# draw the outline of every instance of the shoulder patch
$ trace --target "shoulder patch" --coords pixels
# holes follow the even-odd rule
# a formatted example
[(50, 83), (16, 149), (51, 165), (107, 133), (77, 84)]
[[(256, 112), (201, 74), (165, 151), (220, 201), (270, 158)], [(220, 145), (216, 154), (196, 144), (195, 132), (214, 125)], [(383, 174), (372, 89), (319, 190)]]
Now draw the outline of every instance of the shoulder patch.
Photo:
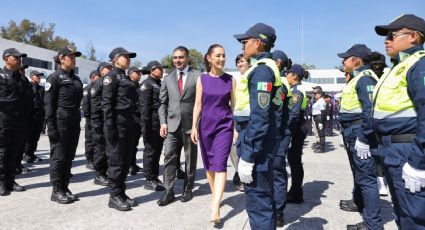
[(142, 91), (146, 90), (146, 85), (143, 83), (140, 87), (141, 92)]
[(45, 91), (49, 91), (49, 90), (51, 87), (51, 83), (49, 82), (48, 81), (45, 85)]
[(367, 91), (372, 92), (374, 91), (374, 85), (368, 85), (367, 87)]
[(291, 99), (294, 104), (295, 104), (299, 101), (300, 97), (300, 95), (298, 94), (292, 94), (292, 95)]
[(91, 88), (90, 92), (91, 96), (94, 96), (96, 91), (95, 88)]
[(257, 91), (260, 91), (271, 92), (272, 88), (272, 83), (268, 82), (258, 82), (257, 85)]
[(258, 103), (260, 107), (260, 108), (265, 109), (270, 103), (270, 94), (266, 93), (258, 93), (257, 95), (258, 99)]
[(83, 91), (83, 96), (87, 96), (88, 95), (88, 91), (86, 90)]
[(112, 82), (112, 80), (109, 76), (105, 76), (105, 78), (103, 80), (103, 85), (107, 86), (108, 85)]

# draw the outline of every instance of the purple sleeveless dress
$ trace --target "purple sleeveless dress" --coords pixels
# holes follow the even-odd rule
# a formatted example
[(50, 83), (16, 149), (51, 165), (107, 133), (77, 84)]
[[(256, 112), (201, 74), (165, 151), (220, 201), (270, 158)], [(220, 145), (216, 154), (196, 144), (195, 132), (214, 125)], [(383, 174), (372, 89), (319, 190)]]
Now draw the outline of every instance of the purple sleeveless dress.
[(232, 86), (232, 76), (225, 73), (219, 77), (213, 77), (208, 74), (201, 75), (202, 91), (202, 110), (199, 123), (199, 136), (201, 153), (205, 169), (209, 171), (220, 172), (226, 172), (227, 168), (227, 161), (232, 144), (233, 134), (233, 117), (230, 105)]

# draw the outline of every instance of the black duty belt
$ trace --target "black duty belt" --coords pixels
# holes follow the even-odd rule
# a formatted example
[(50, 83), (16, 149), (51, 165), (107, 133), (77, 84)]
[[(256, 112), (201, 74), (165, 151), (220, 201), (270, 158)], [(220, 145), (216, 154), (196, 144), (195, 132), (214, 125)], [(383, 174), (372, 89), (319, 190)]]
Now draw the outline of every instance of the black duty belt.
[(413, 139), (417, 136), (414, 134), (404, 134), (394, 135), (382, 136), (377, 134), (377, 138), (379, 142), (379, 143), (383, 143), (383, 140), (386, 138), (390, 138), (392, 144), (393, 143), (409, 143), (413, 141)]
[(362, 124), (363, 120), (361, 119), (357, 119), (359, 120), (349, 121), (341, 121), (341, 125), (345, 128), (346, 128), (353, 125), (358, 125)]

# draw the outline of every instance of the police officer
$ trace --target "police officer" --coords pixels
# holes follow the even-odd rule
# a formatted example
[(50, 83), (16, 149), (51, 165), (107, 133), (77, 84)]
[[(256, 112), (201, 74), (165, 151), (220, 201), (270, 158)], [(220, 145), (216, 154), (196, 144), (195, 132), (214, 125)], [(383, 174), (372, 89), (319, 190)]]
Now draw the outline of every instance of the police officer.
[(308, 73), (301, 65), (295, 64), (286, 72), (286, 78), (291, 88), (292, 94), (291, 98), (289, 102), (290, 115), (288, 123), (288, 127), (292, 137), (291, 142), (291, 146), (288, 151), (288, 161), (291, 171), (291, 181), (292, 179), (291, 187), (288, 192), (286, 202), (289, 203), (303, 203), (303, 191), (302, 187), (304, 175), (304, 171), (302, 161), (302, 152), (305, 138), (306, 138), (308, 131), (305, 120), (305, 111), (307, 104), (307, 99), (305, 91), (302, 88), (301, 80), (308, 78)]
[[(141, 114), (140, 111), (140, 107), (139, 103), (137, 103), (136, 110), (134, 114), (135, 128), (136, 135), (134, 136), (135, 140), (135, 145), (131, 154), (130, 173), (132, 175), (136, 175), (141, 169), (137, 164), (136, 159), (136, 155), (138, 151), (138, 146), (141, 135), (141, 131), (140, 118)], [(127, 72), (129, 77), (134, 83), (135, 84), (137, 89), (139, 89), (139, 83), (141, 76), (141, 69), (135, 66), (129, 68)], [(140, 97), (140, 90), (137, 90), (138, 96), (137, 94), (138, 101)], [(146, 145), (145, 147), (145, 152), (146, 150)], [(159, 136), (159, 132), (158, 130), (158, 134)]]
[(133, 81), (125, 74), (125, 70), (129, 68), (131, 63), (130, 58), (136, 57), (136, 53), (130, 52), (121, 47), (113, 49), (108, 56), (111, 59), (113, 68), (103, 79), (102, 99), (101, 103), (104, 119), (104, 130), (106, 142), (106, 152), (108, 160), (108, 180), (111, 191), (108, 206), (121, 211), (127, 211), (137, 205), (136, 201), (128, 197), (125, 192), (126, 188), (125, 183), (131, 161), (130, 153), (133, 149), (135, 145), (135, 133), (134, 114), (138, 103), (137, 88)]
[(24, 143), (25, 131), (22, 120), (25, 118), (26, 88), (26, 83), (22, 78), (18, 70), (21, 65), (21, 58), (28, 56), (24, 53), (20, 53), (16, 48), (9, 48), (5, 49), (2, 56), (5, 64), (4, 68), (0, 70), (0, 196), (4, 196), (9, 195), (11, 191), (25, 191), (25, 188), (15, 182), (15, 177), (18, 155), (21, 147)]
[(245, 183), (246, 205), (250, 223), (252, 229), (276, 229), (275, 206), (273, 194), (273, 169), (272, 165), (279, 139), (279, 132), (278, 128), (280, 124), (281, 118), (280, 110), (282, 106), (282, 97), (278, 92), (282, 84), (279, 71), (269, 52), (274, 45), (276, 39), (275, 30), (271, 27), (262, 23), (258, 23), (247, 30), (246, 34), (241, 34), (233, 36), (243, 45), (244, 57), (247, 59), (251, 58), (251, 68), (242, 76), (241, 81), (237, 83), (235, 113), (246, 114), (248, 119), (240, 120), (235, 117), (238, 126), (239, 136), (237, 146), (237, 150), (239, 157), (238, 170), (241, 181)]
[[(25, 71), (28, 67), (28, 65), (21, 65), (20, 69), (19, 67), (20, 76), (25, 84), (24, 83), (25, 90), (24, 88), (26, 98), (24, 102), (25, 111), (25, 115), (23, 120), (22, 121), (24, 125), (24, 130), (29, 130), (31, 125), (31, 120), (33, 112), (32, 104), (33, 98), (32, 86), (28, 79), (25, 75)], [(25, 146), (24, 144), (20, 146), (20, 148), (18, 156), (17, 163), (16, 173), (19, 174), (23, 173), (23, 174), (31, 172), (32, 171), (28, 168), (23, 166), (21, 162), (22, 162), (25, 150)], [(25, 132), (24, 143), (28, 140), (29, 136), (29, 132)]]
[(108, 166), (107, 165), (106, 146), (104, 134), (103, 129), (103, 114), (101, 105), (103, 84), (103, 79), (105, 75), (111, 71), (112, 65), (106, 62), (100, 62), (97, 69), (101, 77), (93, 83), (90, 90), (91, 106), (91, 115), (92, 135), (92, 139), (94, 147), (93, 162), (93, 167), (95, 171), (95, 175), (94, 184), (104, 186), (108, 186), (107, 175), (106, 175)]
[(424, 48), (425, 20), (411, 14), (406, 14), (395, 19), (388, 25), (376, 26), (375, 30), (378, 35), (386, 36), (385, 43), (387, 55), (391, 57), (394, 64), (389, 73), (383, 75), (374, 90), (373, 103), (374, 107), (373, 116), (375, 130), (377, 134), (379, 143), (379, 155), (384, 157), (383, 164), (386, 178), (389, 186), (394, 208), (395, 220), (399, 228), (412, 229), (425, 229), (425, 136), (424, 132), (425, 110), (425, 86), (424, 82), (425, 70), (425, 53)]
[(141, 124), (145, 149), (143, 156), (143, 161), (144, 173), (146, 180), (144, 188), (149, 190), (160, 191), (164, 190), (163, 184), (159, 179), (159, 162), (163, 146), (164, 139), (159, 135), (160, 125), (158, 111), (160, 104), (159, 96), (161, 87), (161, 80), (163, 76), (163, 66), (157, 61), (152, 61), (147, 64), (147, 69), (149, 72), (149, 77), (143, 81), (140, 87), (141, 97), (140, 95), (141, 117)]
[(44, 110), (44, 94), (45, 92), (43, 87), (39, 85), (41, 80), (41, 76), (45, 75), (35, 70), (30, 72), (30, 76), (32, 88), (32, 115), (30, 123), (31, 126), (29, 131), (29, 135), (26, 141), (25, 146), (25, 153), (23, 159), (26, 163), (38, 162), (42, 159), (35, 155), (35, 153), (42, 129), (43, 124), (45, 115)]
[(318, 137), (318, 142), (314, 143), (313, 145), (314, 153), (324, 153), (325, 151), (325, 132), (324, 127), (325, 129), (326, 115), (326, 103), (323, 97), (324, 95), (323, 91), (321, 87), (322, 86), (317, 86), (313, 87), (314, 98), (314, 102), (312, 106), (312, 111), (313, 119), (317, 132), (316, 137)]
[[(278, 145), (273, 162), (273, 173), (274, 177), (273, 181), (274, 195), (274, 200), (276, 208), (276, 227), (283, 227), (284, 225), (283, 211), (285, 207), (287, 192), (287, 182), (286, 159), (290, 142), (291, 142), (291, 134), (288, 128), (289, 110), (288, 105), (289, 105), (288, 101), (291, 96), (290, 86), (286, 78), (280, 78), (283, 84), (279, 89), (277, 94), (280, 95), (282, 101), (281, 108), (279, 112), (281, 117), (280, 123), (278, 123), (279, 135)], [(275, 60), (278, 71), (281, 72), (281, 77), (285, 74), (282, 72), (286, 69), (291, 67), (292, 63), (291, 61), (283, 51), (279, 50), (275, 50), (272, 54), (272, 59)]]
[[(356, 44), (349, 48), (346, 52), (337, 54), (343, 60), (342, 64), (345, 72), (349, 73), (350, 77), (346, 85), (341, 93), (341, 103), (339, 117), (343, 129), (342, 133), (348, 156), (354, 179), (353, 199), (355, 204), (359, 207), (363, 207), (363, 220), (365, 221), (355, 225), (348, 225), (346, 229), (383, 229), (383, 225), (380, 214), (380, 202), (376, 170), (376, 161), (375, 156), (371, 154), (372, 149), (376, 149), (376, 138), (374, 134), (372, 126), (373, 122), (371, 118), (372, 108), (371, 97), (373, 90), (378, 78), (370, 68), (369, 64), (371, 53), (370, 49), (366, 46), (362, 44)], [(346, 204), (342, 201), (340, 208), (345, 211)]]
[(83, 88), (83, 97), (82, 104), (83, 114), (85, 118), (85, 154), (87, 162), (86, 167), (87, 168), (91, 170), (95, 169), (94, 168), (93, 164), (94, 146), (92, 139), (92, 135), (91, 114), (91, 89), (95, 81), (99, 79), (100, 77), (100, 73), (96, 70), (92, 70), (89, 77), (90, 81), (88, 85), (87, 83), (87, 86)]
[(83, 95), (83, 85), (80, 79), (74, 72), (76, 57), (81, 56), (81, 53), (70, 48), (66, 47), (60, 49), (54, 59), (58, 65), (58, 69), (47, 78), (45, 86), (45, 117), (51, 149), (50, 158), (50, 180), (53, 186), (53, 191), (51, 196), (51, 200), (61, 204), (66, 204), (78, 200), (78, 197), (71, 192), (68, 187), (70, 181), (71, 175), (72, 160), (74, 159), (79, 138), (81, 117), (80, 106)]

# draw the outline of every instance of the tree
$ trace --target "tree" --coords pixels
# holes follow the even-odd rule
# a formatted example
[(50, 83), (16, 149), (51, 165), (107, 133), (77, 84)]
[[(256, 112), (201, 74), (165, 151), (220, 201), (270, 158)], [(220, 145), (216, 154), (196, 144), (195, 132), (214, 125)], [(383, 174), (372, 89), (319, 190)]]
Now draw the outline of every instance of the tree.
[(142, 66), (142, 62), (138, 60), (134, 61), (135, 62), (131, 65), (139, 68), (143, 67)]
[(67, 39), (59, 36), (55, 36), (54, 33), (55, 24), (51, 23), (47, 26), (42, 23), (37, 25), (37, 24), (27, 19), (23, 19), (18, 26), (14, 20), (9, 21), (8, 26), (0, 26), (1, 35), (3, 38), (32, 45), (39, 47), (48, 49), (56, 51), (62, 48), (67, 46), (71, 48), (76, 49), (75, 44)]
[(86, 42), (86, 47), (87, 57), (85, 54), (84, 57), (86, 58), (93, 61), (97, 61), (96, 54), (96, 49), (94, 47), (92, 42), (91, 41), (87, 43)]
[(314, 64), (310, 65), (305, 63), (302, 64), (304, 65), (302, 65), (304, 69), (308, 70), (312, 70), (317, 68), (316, 67)]
[[(195, 49), (189, 49), (189, 66), (192, 68), (202, 71), (204, 70), (204, 62), (202, 53), (201, 53)], [(161, 63), (162, 65), (167, 67), (166, 69), (168, 73), (172, 71), (174, 69), (172, 55), (168, 55), (163, 58), (162, 57)]]

